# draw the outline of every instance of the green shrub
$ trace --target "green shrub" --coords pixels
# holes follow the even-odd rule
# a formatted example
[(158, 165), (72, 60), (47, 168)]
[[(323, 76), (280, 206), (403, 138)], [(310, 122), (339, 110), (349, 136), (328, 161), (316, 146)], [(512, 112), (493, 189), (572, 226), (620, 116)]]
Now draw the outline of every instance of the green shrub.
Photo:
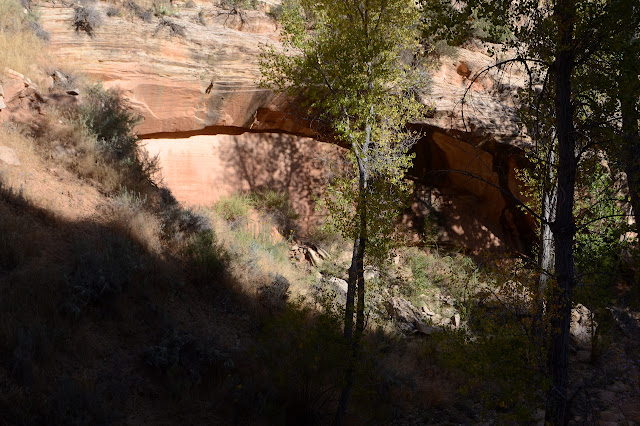
[(129, 111), (127, 105), (118, 92), (110, 90), (104, 90), (100, 84), (87, 87), (84, 101), (80, 109), (80, 114), (84, 123), (91, 132), (96, 135), (99, 144), (106, 154), (120, 160), (130, 157), (137, 152), (137, 145), (138, 139), (133, 127), (140, 122), (140, 118)]
[(215, 211), (224, 219), (229, 222), (239, 221), (241, 219), (246, 219), (250, 210), (251, 206), (249, 198), (247, 196), (240, 194), (233, 194), (235, 195), (221, 197), (219, 201), (215, 205)]
[(165, 2), (154, 1), (153, 6), (154, 15), (158, 17), (163, 17), (167, 16), (174, 17), (178, 17), (179, 13), (173, 9), (172, 5)]
[(258, 6), (258, 0), (220, 0), (220, 7), (224, 9), (233, 9), (235, 8), (243, 10), (255, 10)]
[(149, 184), (155, 185), (152, 177), (158, 172), (158, 166), (157, 157), (149, 157), (147, 151), (139, 149), (138, 141), (139, 139), (133, 128), (141, 119), (129, 110), (128, 105), (118, 92), (110, 90), (104, 90), (101, 85), (97, 84), (88, 87), (84, 101), (79, 110), (80, 119), (89, 132), (95, 136), (97, 146), (104, 160), (111, 163), (120, 174), (122, 180), (119, 186), (124, 186), (131, 190), (142, 193)]
[(203, 285), (214, 283), (219, 283), (224, 277), (230, 260), (228, 255), (222, 246), (217, 242), (214, 231), (209, 229), (197, 233), (189, 238), (185, 247), (183, 253), (188, 263), (188, 269), (196, 283)]
[(288, 194), (265, 189), (249, 192), (248, 199), (255, 209), (269, 215), (281, 234), (286, 236), (294, 232), (296, 227), (295, 222), (299, 217), (291, 205)]

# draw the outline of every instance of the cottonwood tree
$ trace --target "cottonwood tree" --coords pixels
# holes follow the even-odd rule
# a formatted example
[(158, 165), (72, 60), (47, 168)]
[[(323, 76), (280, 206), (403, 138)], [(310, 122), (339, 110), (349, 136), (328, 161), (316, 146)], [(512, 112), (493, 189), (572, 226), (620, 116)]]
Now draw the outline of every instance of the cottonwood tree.
[(402, 177), (412, 161), (408, 151), (416, 137), (405, 129), (406, 122), (417, 117), (425, 110), (409, 89), (416, 86), (414, 69), (409, 64), (415, 60), (418, 49), (418, 11), (413, 0), (333, 0), (323, 1), (301, 0), (285, 4), (283, 14), (283, 52), (271, 47), (266, 49), (261, 60), (262, 81), (268, 86), (304, 100), (305, 114), (314, 114), (328, 123), (332, 138), (349, 149), (347, 156), (351, 172), (337, 177), (329, 187), (325, 201), (334, 223), (344, 236), (353, 240), (353, 246), (344, 319), (344, 336), (351, 348), (341, 395), (334, 423), (342, 424), (355, 379), (355, 371), (360, 349), (360, 340), (365, 327), (365, 289), (364, 268), (365, 256), (382, 254), (389, 247), (393, 224), (409, 188)]
[[(575, 238), (578, 228), (575, 215), (576, 184), (579, 170), (593, 152), (610, 141), (609, 135), (621, 127), (625, 142), (623, 146), (625, 166), (633, 192), (638, 154), (634, 143), (638, 121), (637, 96), (623, 93), (637, 84), (637, 61), (629, 52), (636, 41), (637, 28), (626, 33), (632, 36), (620, 36), (621, 22), (629, 22), (628, 17), (637, 13), (637, 5), (628, 0), (555, 0), (544, 2), (536, 0), (501, 1), (469, 0), (453, 10), (489, 21), (494, 27), (507, 28), (513, 36), (507, 44), (514, 54), (513, 59), (500, 62), (496, 68), (517, 60), (529, 71), (529, 96), (525, 103), (533, 115), (529, 129), (537, 143), (544, 144), (537, 149), (538, 173), (544, 188), (541, 198), (542, 212), (536, 215), (541, 224), (542, 236), (540, 265), (542, 269), (541, 291), (545, 291), (549, 331), (548, 370), (552, 383), (547, 394), (546, 421), (555, 424), (565, 424), (568, 414), (568, 377), (569, 331), (573, 291), (577, 283), (575, 269)], [(597, 61), (611, 55), (623, 59), (618, 85), (610, 80), (617, 73)], [(603, 92), (617, 100), (606, 107), (601, 102)], [(622, 107), (623, 126), (617, 125), (616, 108)], [(424, 4), (444, 2), (439, 0), (422, 0)], [(455, 22), (466, 24), (454, 12)], [(553, 244), (545, 244), (550, 234)], [(593, 83), (599, 74), (600, 84)], [(603, 79), (602, 74), (610, 76)]]

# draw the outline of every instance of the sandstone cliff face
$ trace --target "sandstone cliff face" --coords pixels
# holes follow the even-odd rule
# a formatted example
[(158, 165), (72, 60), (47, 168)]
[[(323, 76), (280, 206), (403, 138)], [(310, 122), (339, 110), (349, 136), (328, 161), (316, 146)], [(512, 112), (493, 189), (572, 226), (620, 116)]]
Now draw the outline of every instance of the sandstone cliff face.
[[(149, 23), (129, 14), (126, 9), (122, 9), (123, 16), (104, 17), (104, 24), (96, 29), (93, 38), (83, 32), (77, 33), (72, 30), (73, 8), (44, 2), (40, 8), (43, 26), (51, 35), (50, 49), (72, 71), (80, 71), (92, 79), (102, 81), (107, 88), (119, 88), (144, 119), (137, 130), (142, 134), (199, 130), (213, 125), (245, 127), (251, 126), (257, 110), (269, 104), (273, 96), (269, 91), (259, 88), (256, 82), (259, 76), (257, 64), (261, 45), (271, 41), (277, 35), (275, 21), (267, 16), (265, 12), (248, 11), (249, 23), (243, 26), (241, 31), (232, 28), (238, 16), (219, 15), (228, 21), (208, 17), (209, 23), (206, 27), (195, 22), (197, 12), (196, 8), (181, 10), (181, 18), (166, 18), (184, 27), (185, 37), (172, 34), (170, 28), (159, 25), (159, 19), (155, 18)], [(107, 4), (98, 3), (95, 7), (105, 15)], [(210, 93), (205, 93), (211, 83)]]
[[(50, 47), (56, 57), (71, 71), (79, 71), (111, 88), (119, 88), (145, 120), (137, 128), (141, 135), (158, 133), (198, 131), (210, 126), (232, 126), (255, 130), (283, 131), (308, 135), (313, 134), (303, 122), (296, 122), (287, 99), (279, 97), (258, 85), (259, 75), (258, 62), (262, 47), (267, 44), (279, 47), (277, 21), (265, 11), (234, 12), (210, 6), (201, 14), (207, 26), (199, 24), (198, 8), (178, 8), (180, 16), (165, 19), (183, 27), (184, 37), (175, 34), (157, 18), (145, 23), (123, 7), (121, 16), (106, 17), (91, 37), (85, 33), (72, 31), (73, 7), (46, 2), (40, 5), (43, 26), (51, 35)], [(520, 132), (508, 98), (522, 82), (522, 71), (514, 67), (505, 70), (497, 77), (497, 69), (477, 77), (468, 94), (464, 111), (461, 102), (462, 96), (477, 73), (496, 61), (482, 52), (482, 45), (470, 49), (454, 49), (431, 74), (432, 85), (424, 95), (424, 102), (434, 106), (435, 114), (424, 123), (444, 129), (454, 129), (466, 132), (485, 133), (502, 140), (516, 139)], [(109, 5), (98, 2), (95, 6), (104, 16)]]
[[(245, 131), (286, 133), (304, 136), (314, 136), (308, 124), (296, 118), (295, 107), (290, 100), (259, 87), (259, 54), (264, 43), (278, 46), (278, 25), (265, 11), (230, 11), (207, 5), (196, 8), (178, 7), (180, 16), (164, 18), (183, 27), (184, 37), (174, 34), (155, 17), (147, 24), (123, 8), (122, 16), (106, 17), (92, 37), (72, 30), (73, 8), (52, 3), (41, 3), (42, 26), (51, 34), (51, 51), (71, 71), (77, 70), (111, 88), (119, 88), (144, 120), (137, 128), (142, 136), (154, 138), (148, 149), (160, 154), (166, 182), (185, 203), (203, 204), (230, 192), (247, 188), (250, 182), (232, 169), (216, 166), (221, 161), (199, 152), (204, 148), (192, 138), (218, 134), (237, 135)], [(440, 194), (447, 238), (475, 248), (524, 248), (522, 241), (531, 237), (531, 222), (521, 215), (508, 195), (519, 191), (514, 169), (527, 138), (523, 138), (510, 99), (523, 80), (522, 71), (515, 67), (476, 74), (496, 61), (485, 54), (483, 46), (472, 46), (468, 49), (453, 49), (453, 54), (441, 58), (440, 65), (430, 73), (431, 85), (423, 94), (424, 103), (434, 106), (434, 114), (422, 123), (415, 123), (425, 134), (416, 148), (417, 158), (413, 173), (416, 180), (427, 185), (436, 185)], [(242, 141), (252, 141), (263, 148), (241, 155), (260, 155), (249, 161), (277, 158), (281, 154), (270, 156), (254, 135)], [(308, 214), (312, 211), (310, 198), (298, 198), (298, 213)], [(232, 143), (224, 138), (210, 136), (206, 143), (212, 146)], [(441, 172), (448, 168), (480, 176), (486, 183), (461, 173)], [(312, 146), (308, 138), (282, 142)], [(300, 167), (296, 179), (313, 169)], [(95, 6), (104, 13), (109, 5), (98, 2)], [(185, 189), (185, 185), (197, 185), (192, 189)], [(186, 157), (200, 159), (194, 163)], [(265, 173), (276, 173), (265, 168)]]

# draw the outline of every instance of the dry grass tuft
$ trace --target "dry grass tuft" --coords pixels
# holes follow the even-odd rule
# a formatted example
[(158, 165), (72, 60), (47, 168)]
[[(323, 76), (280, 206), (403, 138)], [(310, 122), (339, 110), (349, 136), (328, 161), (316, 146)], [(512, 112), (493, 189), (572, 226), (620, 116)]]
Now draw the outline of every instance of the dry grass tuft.
[(0, 29), (0, 52), (3, 52), (0, 56), (0, 78), (5, 67), (16, 71), (25, 75), (34, 75), (34, 69), (44, 62), (46, 58), (45, 49), (45, 43), (35, 35), (29, 32), (22, 31), (14, 33), (4, 31)]
[(48, 36), (37, 23), (37, 15), (30, 12), (24, 14), (22, 5), (16, 0), (0, 0), (0, 53), (0, 79), (5, 67), (29, 76), (34, 76), (34, 70), (41, 66), (46, 58), (44, 41)]

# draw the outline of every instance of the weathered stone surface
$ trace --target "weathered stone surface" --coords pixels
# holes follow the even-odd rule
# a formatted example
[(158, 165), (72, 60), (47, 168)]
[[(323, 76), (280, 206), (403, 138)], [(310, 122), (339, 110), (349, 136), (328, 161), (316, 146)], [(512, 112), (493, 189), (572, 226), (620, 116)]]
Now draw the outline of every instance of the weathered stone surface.
[(347, 281), (344, 280), (336, 277), (329, 277), (326, 281), (337, 293), (341, 294), (346, 295), (346, 294), (348, 290), (348, 285)]
[(416, 327), (416, 323), (422, 322), (422, 316), (417, 308), (416, 308), (408, 301), (398, 296), (394, 296), (384, 302), (385, 307), (389, 315), (396, 321), (396, 325), (403, 331), (408, 332), (413, 331)]
[[(257, 82), (259, 77), (258, 62), (261, 46), (267, 43), (274, 43), (277, 36), (275, 20), (263, 11), (247, 11), (242, 14), (250, 23), (241, 26), (235, 25), (239, 17), (221, 15), (206, 27), (194, 22), (197, 10), (180, 10), (181, 16), (171, 19), (185, 27), (186, 37), (170, 37), (162, 31), (157, 31), (159, 21), (155, 18), (149, 23), (127, 16), (105, 18), (104, 24), (95, 31), (94, 37), (74, 32), (71, 23), (74, 8), (44, 3), (41, 8), (43, 28), (51, 34), (50, 49), (54, 56), (67, 63), (71, 63), (92, 79), (103, 81), (106, 88), (119, 88), (130, 101), (134, 109), (145, 118), (137, 129), (141, 134), (194, 131), (210, 126), (230, 126), (251, 128), (259, 109), (268, 107), (274, 97), (270, 91), (260, 88)], [(109, 5), (97, 3), (95, 7), (103, 13)], [(212, 15), (223, 10), (209, 7), (208, 12)], [(210, 93), (204, 93), (211, 84)]]
[[(119, 88), (145, 120), (137, 128), (141, 134), (194, 131), (210, 126), (228, 126), (285, 131), (311, 135), (308, 125), (287, 112), (291, 107), (291, 100), (275, 96), (270, 91), (259, 87), (258, 59), (263, 45), (270, 44), (279, 49), (279, 29), (273, 17), (260, 10), (235, 13), (208, 5), (202, 8), (208, 26), (197, 24), (197, 9), (179, 9), (180, 16), (171, 19), (185, 27), (185, 37), (170, 37), (158, 30), (158, 19), (148, 23), (129, 16), (106, 18), (93, 37), (73, 31), (71, 24), (73, 8), (43, 2), (40, 9), (43, 28), (51, 34), (50, 48), (54, 55), (75, 66), (82, 72), (97, 80), (103, 81), (106, 87)], [(513, 137), (521, 133), (507, 97), (521, 81), (521, 70), (514, 67), (502, 71), (506, 76), (497, 84), (497, 71), (486, 73), (475, 79), (469, 91), (468, 108), (463, 123), (460, 99), (469, 84), (468, 77), (494, 63), (494, 59), (482, 53), (482, 45), (472, 50), (456, 49), (453, 57), (445, 57), (433, 73), (431, 88), (425, 88), (424, 102), (435, 107), (434, 115), (424, 123), (442, 128), (480, 133), (487, 132), (494, 136)], [(96, 8), (104, 13), (108, 5), (97, 3)]]
[(586, 346), (591, 342), (597, 323), (592, 320), (592, 313), (583, 304), (578, 304), (571, 310), (571, 316), (570, 331), (573, 342), (581, 346)]
[(45, 97), (39, 91), (38, 86), (33, 83), (30, 79), (15, 71), (5, 68), (0, 75), (0, 82), (2, 82), (4, 96), (0, 96), (2, 114), (0, 114), (0, 122), (9, 121), (19, 122), (27, 124), (32, 124), (35, 114), (44, 114), (42, 107), (45, 104), (52, 104), (66, 108), (75, 104), (76, 100), (67, 95), (55, 94)]
[[(196, 8), (179, 8), (180, 16), (170, 18), (185, 27), (185, 37), (169, 37), (165, 31), (157, 31), (159, 20), (147, 23), (128, 15), (106, 18), (93, 37), (74, 32), (71, 25), (73, 8), (45, 2), (40, 7), (43, 28), (51, 34), (50, 49), (54, 56), (95, 80), (103, 81), (105, 87), (120, 89), (132, 106), (144, 119), (136, 129), (144, 136), (182, 138), (214, 132), (221, 127), (239, 131), (269, 131), (314, 136), (315, 132), (297, 115), (294, 101), (260, 87), (258, 61), (262, 46), (267, 44), (280, 48), (278, 27), (272, 17), (260, 10), (230, 13), (209, 4), (202, 5), (207, 26), (199, 25)], [(521, 147), (527, 143), (513, 109), (512, 96), (524, 80), (522, 69), (515, 66), (477, 74), (496, 62), (480, 44), (466, 49), (456, 49), (451, 57), (445, 56), (430, 75), (431, 83), (421, 95), (424, 103), (434, 107), (433, 115), (418, 124), (425, 134), (415, 149), (417, 158), (411, 175), (418, 183), (439, 187), (442, 206), (447, 212), (441, 242), (453, 241), (473, 249), (516, 249), (527, 251), (527, 241), (535, 238), (532, 221), (519, 210), (508, 193), (520, 194), (519, 185), (514, 171), (522, 157)], [(95, 7), (103, 12), (109, 5), (97, 3)], [(419, 216), (425, 212), (416, 207), (415, 212)], [(459, 102), (466, 92), (466, 102)]]
[(14, 166), (20, 166), (21, 164), (19, 160), (17, 155), (14, 150), (8, 147), (4, 146), (0, 146), (0, 163), (3, 163), (7, 165)]
[(443, 331), (444, 330), (440, 327), (429, 326), (424, 323), (420, 321), (416, 321), (415, 323), (415, 327), (418, 332), (425, 335), (429, 336), (436, 333)]

